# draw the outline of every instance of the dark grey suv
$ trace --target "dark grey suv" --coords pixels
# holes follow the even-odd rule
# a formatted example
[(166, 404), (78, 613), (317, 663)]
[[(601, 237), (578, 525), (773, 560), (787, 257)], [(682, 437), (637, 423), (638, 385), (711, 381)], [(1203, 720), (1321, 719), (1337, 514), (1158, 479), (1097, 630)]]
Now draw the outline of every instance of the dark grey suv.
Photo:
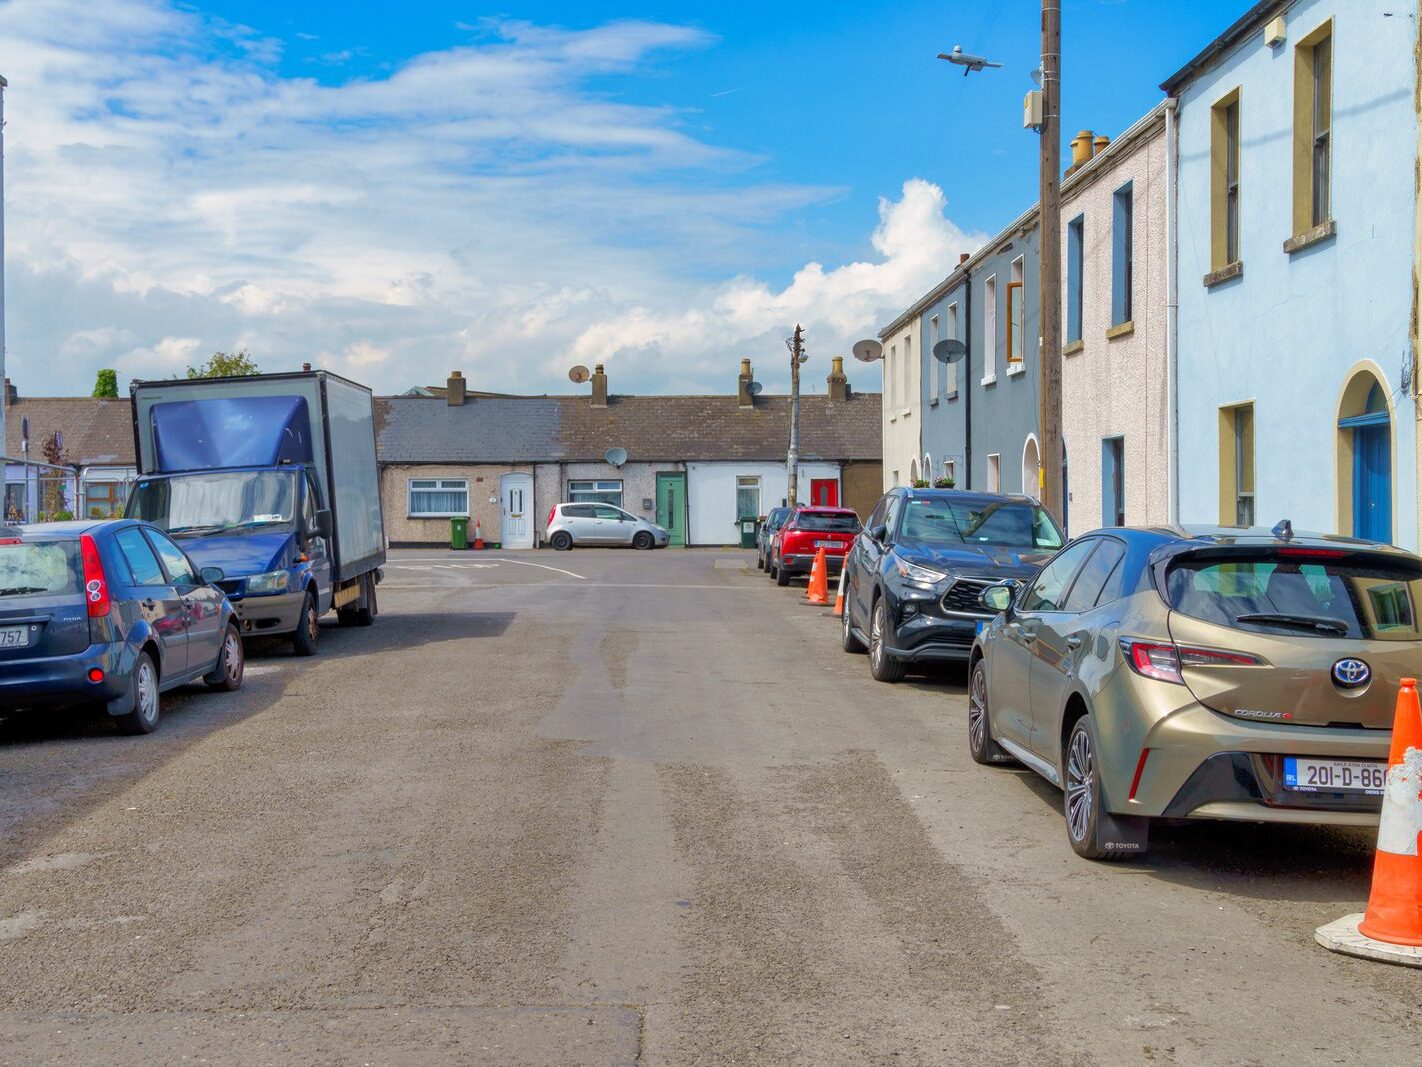
[(898, 682), (911, 662), (932, 661), (968, 661), (979, 625), (995, 615), (978, 601), (983, 588), (1006, 579), (1028, 579), (1065, 543), (1063, 533), (1048, 513), (1031, 498), (968, 491), (894, 488), (880, 500), (846, 558), (842, 644), (846, 652), (870, 652), (871, 673), (877, 681)]

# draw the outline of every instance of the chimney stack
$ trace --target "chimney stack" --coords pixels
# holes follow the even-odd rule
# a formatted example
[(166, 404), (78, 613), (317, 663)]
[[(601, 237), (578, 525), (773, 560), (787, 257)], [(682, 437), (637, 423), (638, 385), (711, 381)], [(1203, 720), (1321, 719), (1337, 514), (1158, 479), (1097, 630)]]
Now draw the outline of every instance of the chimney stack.
[(448, 406), (463, 406), (466, 399), (466, 383), (461, 371), (456, 370), (451, 372), (447, 382), (446, 398)]
[(1072, 161), (1064, 176), (1068, 178), (1093, 158), (1093, 133), (1089, 130), (1081, 130), (1070, 142), (1072, 153)]
[(848, 399), (849, 393), (849, 385), (843, 369), (843, 356), (835, 356), (832, 360), (832, 369), (827, 379), (831, 401), (844, 401)]
[(750, 359), (742, 359), (740, 373), (738, 379), (738, 406), (742, 409), (749, 409), (754, 407), (754, 397), (750, 392), (749, 387), (753, 380), (752, 368)]
[(5, 403), (8, 405), (15, 403), (18, 398), (18, 390), (6, 376), (3, 380), (4, 396)]
[(302, 365), (302, 372), (310, 372), (312, 368), (310, 362), (304, 362)]
[(596, 407), (606, 407), (608, 402), (607, 379), (603, 364), (597, 364), (591, 377), (592, 392), (591, 397), (591, 406)]
[(960, 266), (966, 263), (971, 258), (971, 254), (967, 252), (961, 252), (958, 262)]

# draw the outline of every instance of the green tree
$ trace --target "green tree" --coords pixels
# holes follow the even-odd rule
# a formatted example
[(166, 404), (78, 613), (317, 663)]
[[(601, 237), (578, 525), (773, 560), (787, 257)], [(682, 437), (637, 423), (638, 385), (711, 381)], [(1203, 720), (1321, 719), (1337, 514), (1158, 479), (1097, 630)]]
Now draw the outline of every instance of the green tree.
[[(44, 469), (40, 475), (41, 521), (66, 521), (74, 517), (68, 507), (67, 492), (68, 476), (56, 470)], [(41, 449), (45, 462), (56, 467), (68, 467), (68, 458), (59, 432), (55, 431), (45, 439)]]
[(188, 379), (256, 375), (260, 370), (245, 348), (234, 353), (217, 352), (204, 364), (199, 367), (188, 366), (186, 375)]
[(116, 370), (112, 369), (100, 369), (97, 374), (96, 382), (92, 394), (96, 398), (116, 398), (118, 395)]

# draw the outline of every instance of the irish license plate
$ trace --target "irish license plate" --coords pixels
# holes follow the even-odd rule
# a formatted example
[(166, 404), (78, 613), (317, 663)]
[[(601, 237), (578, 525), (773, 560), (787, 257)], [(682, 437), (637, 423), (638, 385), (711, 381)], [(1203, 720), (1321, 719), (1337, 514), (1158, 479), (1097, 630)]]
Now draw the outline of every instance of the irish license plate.
[(26, 647), (29, 643), (29, 631), (27, 627), (0, 627), (0, 648)]
[(840, 542), (833, 540), (817, 540), (814, 545), (818, 548), (836, 548), (840, 547)]
[(1385, 785), (1386, 765), (1378, 762), (1286, 757), (1284, 761), (1284, 786), (1292, 790), (1310, 792), (1345, 792), (1381, 795)]

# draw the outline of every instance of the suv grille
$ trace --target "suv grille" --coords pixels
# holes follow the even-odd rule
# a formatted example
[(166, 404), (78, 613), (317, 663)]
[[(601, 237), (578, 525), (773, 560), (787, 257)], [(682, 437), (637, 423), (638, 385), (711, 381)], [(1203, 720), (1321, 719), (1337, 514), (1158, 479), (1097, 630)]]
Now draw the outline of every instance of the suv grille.
[(993, 614), (981, 605), (978, 599), (984, 588), (998, 583), (994, 579), (974, 577), (958, 577), (941, 598), (941, 606), (945, 613), (969, 616), (977, 618), (992, 618)]

